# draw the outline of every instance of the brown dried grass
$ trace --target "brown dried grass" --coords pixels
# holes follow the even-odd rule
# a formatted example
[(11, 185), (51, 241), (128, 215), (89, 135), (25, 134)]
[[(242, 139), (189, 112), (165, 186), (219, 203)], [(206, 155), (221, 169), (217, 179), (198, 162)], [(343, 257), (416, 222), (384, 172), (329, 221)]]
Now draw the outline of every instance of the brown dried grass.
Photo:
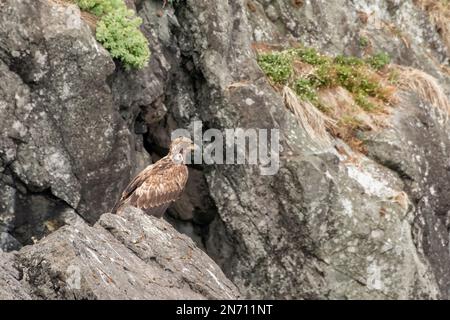
[(368, 113), (361, 109), (355, 102), (352, 95), (345, 89), (341, 87), (334, 87), (321, 90), (319, 93), (319, 98), (320, 104), (326, 107), (327, 116), (334, 120), (335, 124), (327, 128), (332, 135), (341, 139), (347, 143), (353, 150), (363, 153), (367, 153), (362, 141), (357, 136), (357, 131), (375, 131), (387, 125), (386, 117), (386, 113)]
[(414, 0), (414, 3), (428, 13), (431, 20), (435, 25), (437, 31), (441, 36), (445, 44), (446, 44), (448, 53), (450, 54), (450, 2), (445, 0)]
[(294, 115), (299, 123), (304, 129), (306, 133), (311, 139), (312, 141), (317, 142), (318, 145), (323, 146), (329, 145), (331, 141), (328, 133), (327, 128), (335, 125), (336, 123), (334, 120), (328, 117), (317, 109), (314, 105), (307, 101), (300, 100), (294, 91), (287, 86), (284, 86), (282, 90), (282, 94), (287, 107)]
[(422, 71), (410, 67), (400, 66), (394, 66), (398, 71), (398, 85), (403, 88), (417, 93), (420, 97), (442, 111), (448, 117), (450, 110), (450, 102), (445, 92), (434, 77)]

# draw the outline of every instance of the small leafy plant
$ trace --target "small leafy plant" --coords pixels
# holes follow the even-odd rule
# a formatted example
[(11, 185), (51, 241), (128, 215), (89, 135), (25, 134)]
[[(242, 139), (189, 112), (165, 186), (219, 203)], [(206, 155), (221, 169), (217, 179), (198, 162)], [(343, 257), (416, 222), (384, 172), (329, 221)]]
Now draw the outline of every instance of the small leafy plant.
[(76, 0), (77, 4), (81, 10), (87, 11), (99, 17), (110, 13), (116, 10), (126, 9), (125, 3), (121, 0)]
[[(377, 109), (370, 107), (367, 97), (372, 97), (384, 101), (389, 101), (389, 93), (380, 86), (379, 78), (374, 74), (383, 68), (391, 61), (387, 54), (382, 53), (363, 59), (356, 57), (339, 55), (334, 58), (320, 54), (314, 48), (299, 48), (289, 49), (279, 52), (274, 52), (262, 54), (258, 56), (258, 62), (265, 74), (277, 85), (288, 85), (296, 92), (298, 96), (304, 100), (308, 100), (314, 103), (318, 102), (317, 95), (317, 91), (323, 88), (340, 86), (344, 88), (354, 95), (355, 101), (358, 104), (364, 109)], [(296, 77), (294, 68), (295, 62), (298, 60), (314, 67), (314, 71), (305, 76)]]
[(316, 87), (312, 82), (310, 79), (300, 78), (294, 82), (294, 90), (299, 97), (304, 100), (308, 100), (314, 103), (318, 102), (318, 98), (317, 93), (315, 89)]
[(373, 55), (366, 60), (368, 64), (370, 64), (373, 69), (379, 70), (383, 69), (386, 65), (390, 63), (391, 60), (388, 54), (384, 52)]
[(370, 42), (370, 41), (367, 37), (363, 36), (362, 35), (359, 39), (359, 45), (361, 48), (365, 48), (369, 46)]
[[(362, 143), (356, 135), (356, 131), (374, 127), (361, 122), (360, 114), (367, 114), (361, 119), (367, 119), (385, 112), (386, 103), (390, 103), (396, 88), (390, 85), (395, 77), (389, 70), (382, 71), (391, 60), (385, 52), (364, 58), (340, 55), (333, 57), (324, 55), (312, 48), (298, 47), (280, 51), (266, 52), (258, 55), (258, 62), (262, 69), (271, 81), (274, 87), (280, 90), (286, 90), (285, 85), (302, 101), (311, 103), (327, 117), (335, 121), (335, 126), (329, 128), (332, 134), (342, 138), (359, 150), (363, 150)], [(326, 104), (331, 100), (322, 100), (321, 91), (336, 92), (340, 101), (331, 102), (334, 107)], [(346, 104), (344, 108), (340, 103)]]
[(110, 53), (113, 58), (116, 58), (123, 62), (126, 68), (135, 68), (139, 69), (144, 67), (147, 63), (150, 57), (150, 53), (147, 40), (138, 28), (142, 22), (141, 18), (135, 17), (133, 11), (124, 9), (113, 11), (103, 17), (97, 26), (96, 35), (97, 39)]
[(96, 33), (96, 38), (110, 53), (113, 58), (117, 59), (123, 63), (126, 69), (136, 68), (138, 69), (142, 68), (147, 64), (150, 57), (150, 51), (148, 47), (148, 41), (139, 29), (142, 23), (142, 19), (135, 16), (135, 13), (127, 8), (123, 0), (75, 0), (80, 9), (91, 13), (100, 18), (100, 20), (97, 24)]
[(258, 60), (260, 66), (266, 74), (269, 77), (275, 82), (279, 84), (283, 84), (287, 82), (293, 71), (291, 63), (291, 57), (286, 53), (281, 52), (279, 53), (270, 53), (272, 54), (261, 55)]
[(313, 48), (297, 48), (299, 49), (295, 49), (295, 52), (298, 57), (304, 62), (315, 66), (325, 64), (328, 60), (328, 59), (320, 54)]

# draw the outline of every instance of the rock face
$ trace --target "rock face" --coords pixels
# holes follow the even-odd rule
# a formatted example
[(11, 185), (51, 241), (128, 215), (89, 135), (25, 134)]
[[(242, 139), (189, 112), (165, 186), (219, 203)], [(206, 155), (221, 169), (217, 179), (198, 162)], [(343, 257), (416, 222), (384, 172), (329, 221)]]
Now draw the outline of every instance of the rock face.
[(21, 283), (20, 278), (21, 280), (22, 275), (16, 267), (12, 254), (4, 253), (0, 251), (0, 300), (27, 300), (31, 299), (29, 292), (29, 287), (25, 284)]
[(414, 205), (413, 214), (413, 237), (416, 244), (425, 254), (429, 260), (442, 292), (447, 292), (450, 285), (450, 275), (448, 271), (448, 266), (450, 262), (448, 230), (449, 226), (450, 200), (448, 196), (450, 191), (449, 178), (450, 167), (448, 149), (450, 145), (448, 114), (419, 99), (414, 95), (410, 95), (404, 98), (404, 103), (397, 108), (392, 118), (392, 127), (379, 134), (368, 137), (369, 156), (398, 174), (404, 184), (404, 188)]
[[(2, 44), (0, 50), (0, 124), (2, 129), (0, 143), (0, 231), (10, 233), (23, 244), (32, 243), (32, 238), (39, 238), (64, 224), (67, 212), (76, 213), (91, 223), (95, 222), (101, 214), (111, 209), (119, 193), (123, 189), (133, 172), (141, 169), (152, 162), (149, 156), (143, 149), (142, 134), (134, 134), (136, 117), (142, 118), (140, 109), (149, 110), (162, 94), (161, 86), (153, 73), (160, 74), (156, 59), (149, 67), (154, 71), (131, 76), (115, 70), (115, 66), (107, 51), (97, 43), (91, 30), (82, 19), (76, 6), (57, 4), (49, 0), (26, 1), (2, 1), (0, 20)], [(137, 79), (141, 79), (141, 85), (136, 87)], [(130, 88), (139, 89), (139, 93), (133, 92)]]
[[(114, 63), (97, 41), (75, 7), (57, 4), (49, 0), (0, 0), (0, 221), (0, 247), (19, 252), (0, 254), (0, 293), (1, 298), (237, 298), (237, 290), (224, 274), (249, 298), (447, 299), (450, 291), (449, 216), (450, 209), (448, 152), (450, 145), (448, 111), (416, 90), (399, 90), (399, 101), (389, 118), (390, 126), (365, 136), (367, 155), (357, 154), (338, 139), (326, 146), (317, 146), (284, 105), (282, 98), (270, 85), (256, 62), (255, 42), (281, 46), (297, 41), (331, 54), (360, 54), (387, 50), (396, 63), (421, 69), (437, 78), (448, 98), (450, 78), (445, 67), (449, 62), (444, 41), (426, 14), (410, 1), (311, 1), (242, 0), (224, 1), (190, 0), (175, 2), (174, 7), (161, 11), (161, 1), (135, 1), (135, 8), (144, 21), (143, 31), (150, 41), (152, 56), (149, 67), (129, 73)], [(171, 130), (190, 127), (193, 120), (201, 120), (205, 129), (252, 128), (279, 129), (282, 148), (278, 173), (264, 177), (257, 167), (240, 165), (195, 165), (187, 192), (169, 211), (168, 218), (177, 229), (192, 236), (196, 244), (179, 234), (166, 223), (131, 211), (120, 217), (102, 213), (108, 211), (132, 174), (167, 152)], [(196, 247), (200, 246), (216, 263)]]
[[(0, 298), (7, 299), (27, 298), (42, 299), (235, 299), (239, 297), (236, 287), (227, 279), (219, 268), (205, 253), (198, 249), (190, 238), (179, 234), (166, 221), (147, 216), (138, 209), (130, 208), (121, 215), (104, 214), (93, 228), (81, 221), (61, 228), (34, 245), (25, 247), (11, 257), (3, 252), (0, 268), (0, 283), (7, 283), (1, 288)], [(14, 258), (16, 269), (11, 266)], [(24, 287), (29, 289), (23, 293)]]
[[(170, 112), (180, 124), (199, 118), (211, 128), (280, 128), (283, 150), (279, 174), (263, 178), (254, 167), (220, 166), (205, 168), (205, 175), (219, 216), (210, 224), (206, 242), (206, 250), (246, 295), (255, 298), (445, 298), (448, 293), (446, 266), (448, 236), (445, 232), (446, 225), (435, 207), (422, 210), (418, 199), (425, 200), (430, 193), (426, 182), (413, 192), (404, 176), (370, 152), (368, 157), (357, 155), (337, 141), (330, 148), (317, 148), (284, 107), (281, 99), (268, 84), (255, 62), (255, 56), (251, 49), (252, 41), (268, 41), (277, 44), (294, 40), (313, 45), (327, 52), (358, 54), (348, 45), (361, 37), (354, 32), (360, 29), (359, 11), (367, 11), (370, 16), (372, 6), (361, 1), (357, 6), (345, 1), (326, 2), (250, 1), (235, 1), (231, 3), (202, 1), (188, 1), (175, 9), (179, 24), (177, 35), (185, 67), (195, 71), (195, 96), (183, 94), (179, 99), (197, 107), (188, 110), (175, 99)], [(427, 20), (426, 14), (408, 4), (393, 6), (381, 0), (376, 6), (384, 10), (365, 22), (365, 35), (372, 40), (372, 50), (385, 49), (400, 63), (421, 66), (447, 84), (448, 79), (436, 61), (448, 62), (442, 41)], [(401, 99), (396, 114), (408, 109), (402, 126), (394, 126), (399, 144), (411, 138), (411, 132), (423, 137), (424, 132), (407, 116), (418, 112), (434, 127), (425, 139), (410, 141), (424, 146), (428, 159), (437, 157), (432, 148), (443, 150), (448, 148), (447, 127), (440, 122), (434, 107), (426, 114), (422, 111), (427, 104), (416, 97), (416, 101)], [(392, 31), (375, 25), (383, 20), (408, 34), (408, 42), (400, 53), (392, 42)], [(448, 179), (447, 163), (439, 160), (432, 163), (442, 179)], [(422, 43), (431, 36), (433, 60), (426, 56)], [(412, 15), (425, 26), (418, 35), (413, 24), (404, 19)], [(402, 162), (408, 162), (416, 153), (403, 144)], [(438, 201), (445, 213), (449, 206), (445, 190)], [(425, 173), (416, 166), (415, 181), (420, 181)], [(427, 157), (421, 157), (419, 167), (427, 167)], [(438, 223), (442, 231), (431, 230)], [(429, 140), (436, 141), (436, 147), (430, 146)], [(186, 77), (176, 74), (174, 81)], [(270, 9), (267, 18), (264, 9)], [(273, 20), (282, 19), (276, 24)]]
[[(430, 22), (427, 13), (419, 9), (414, 3), (419, 1), (380, 0), (370, 1), (365, 0), (354, 2), (343, 0), (336, 0), (329, 2), (295, 0), (291, 1), (249, 0), (247, 4), (247, 15), (251, 28), (253, 41), (275, 43), (285, 43), (289, 41), (296, 41), (319, 48), (326, 52), (354, 55), (365, 53), (385, 51), (393, 58), (395, 62), (416, 67), (440, 78), (448, 84), (448, 77), (442, 68), (441, 64), (449, 63), (444, 39), (440, 36), (438, 28)], [(271, 11), (276, 12), (276, 19), (271, 19)]]
[(89, 28), (81, 19), (76, 7), (57, 6), (48, 1), (2, 1), (0, 20), (2, 44), (0, 51), (1, 103), (1, 176), (0, 180), (1, 222), (23, 243), (29, 243), (32, 236), (38, 237), (53, 230), (51, 225), (59, 225), (62, 212), (72, 209), (89, 221), (95, 221), (101, 213), (109, 210), (120, 187), (114, 183), (128, 175), (132, 164), (131, 135), (116, 111), (107, 78), (114, 70), (114, 65), (107, 52), (95, 41)]

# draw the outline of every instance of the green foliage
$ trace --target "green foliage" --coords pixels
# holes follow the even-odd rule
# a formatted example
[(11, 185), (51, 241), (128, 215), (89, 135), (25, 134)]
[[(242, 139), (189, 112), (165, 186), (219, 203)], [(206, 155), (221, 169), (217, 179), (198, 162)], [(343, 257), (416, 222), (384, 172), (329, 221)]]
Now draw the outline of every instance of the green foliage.
[(338, 55), (334, 60), (335, 63), (339, 65), (348, 66), (360, 66), (364, 65), (364, 61), (361, 59), (357, 57), (351, 56)]
[(304, 62), (313, 65), (322, 65), (328, 62), (328, 58), (321, 55), (313, 48), (298, 48), (300, 49), (295, 49), (295, 52), (298, 57)]
[[(387, 79), (391, 83), (395, 82), (398, 75), (388, 69), (381, 71), (390, 61), (389, 55), (382, 53), (362, 59), (358, 57), (340, 55), (333, 58), (320, 54), (313, 48), (293, 48), (278, 52), (266, 53), (258, 56), (258, 63), (274, 84), (287, 86), (292, 89), (300, 100), (308, 101), (329, 118), (334, 121), (324, 122), (327, 130), (333, 135), (345, 141), (353, 148), (361, 152), (366, 152), (360, 131), (371, 130), (378, 125), (379, 118), (374, 114), (385, 111), (385, 106), (383, 102), (389, 102), (395, 92), (395, 88), (387, 84)], [(347, 95), (339, 90), (331, 90), (320, 95), (321, 89), (341, 87), (354, 98), (349, 100)], [(329, 94), (335, 95), (335, 100)]]
[(389, 64), (391, 60), (389, 55), (387, 53), (383, 52), (374, 55), (365, 60), (372, 68), (376, 70), (380, 70), (384, 68), (387, 64)]
[(150, 54), (147, 40), (138, 28), (142, 23), (142, 19), (135, 17), (133, 11), (124, 9), (115, 10), (102, 17), (101, 21), (98, 23), (96, 33), (97, 40), (108, 50), (113, 58), (116, 58), (123, 62), (126, 68), (141, 68), (145, 66), (149, 60)]
[(362, 35), (359, 39), (359, 45), (361, 48), (365, 48), (368, 47), (368, 46), (370, 42), (368, 38), (363, 36)]
[[(380, 76), (375, 75), (376, 71), (381, 69), (390, 62), (388, 54), (377, 54), (366, 59), (362, 59), (357, 57), (340, 55), (333, 58), (322, 55), (312, 48), (296, 48), (282, 51), (265, 54), (259, 56), (258, 61), (261, 67), (266, 74), (274, 83), (290, 86), (296, 93), (300, 99), (310, 101), (319, 108), (320, 104), (317, 91), (323, 88), (341, 86), (351, 93), (354, 97), (356, 104), (366, 111), (373, 112), (377, 110), (378, 106), (374, 103), (370, 101), (370, 97), (385, 101), (389, 100), (389, 91), (386, 91), (380, 84)], [(296, 76), (294, 68), (294, 62), (298, 60), (314, 67), (312, 72), (305, 75)]]
[(260, 66), (267, 76), (273, 81), (278, 84), (285, 84), (293, 73), (292, 60), (289, 54), (276, 52), (276, 53), (263, 54), (258, 57), (258, 62)]
[(337, 65), (336, 70), (337, 81), (339, 85), (345, 88), (352, 93), (358, 93), (362, 92), (365, 94), (372, 96), (376, 94), (376, 90), (378, 87), (378, 83), (369, 79), (363, 71), (363, 70), (357, 68), (353, 68), (349, 66)]
[(316, 86), (320, 88), (325, 87), (332, 87), (338, 85), (336, 77), (334, 64), (330, 62), (322, 65), (317, 68), (315, 73), (310, 77), (314, 79)]
[(340, 65), (338, 64), (334, 66), (336, 71), (336, 77), (337, 83), (345, 88), (351, 92), (354, 91), (356, 86), (357, 86), (358, 76), (356, 69), (346, 65)]
[(362, 93), (358, 93), (354, 98), (355, 98), (355, 102), (364, 110), (368, 112), (373, 112), (377, 110), (378, 109), (376, 105), (368, 100), (368, 96)]
[(124, 0), (76, 0), (77, 5), (79, 6), (81, 10), (87, 11), (95, 15), (100, 17), (106, 14), (108, 14), (116, 10), (127, 9), (123, 1)]
[(97, 40), (109, 51), (112, 57), (118, 59), (124, 64), (127, 69), (134, 68), (141, 68), (145, 66), (149, 60), (150, 54), (147, 40), (139, 29), (142, 22), (141, 18), (135, 17), (133, 10), (128, 10), (123, 0), (75, 0), (80, 9), (91, 13), (101, 18), (97, 25), (96, 36)]
[(293, 87), (295, 88), (293, 88), (297, 95), (303, 100), (308, 100), (314, 103), (318, 103), (318, 98), (316, 88), (314, 84), (311, 80), (303, 78), (302, 78), (295, 80)]

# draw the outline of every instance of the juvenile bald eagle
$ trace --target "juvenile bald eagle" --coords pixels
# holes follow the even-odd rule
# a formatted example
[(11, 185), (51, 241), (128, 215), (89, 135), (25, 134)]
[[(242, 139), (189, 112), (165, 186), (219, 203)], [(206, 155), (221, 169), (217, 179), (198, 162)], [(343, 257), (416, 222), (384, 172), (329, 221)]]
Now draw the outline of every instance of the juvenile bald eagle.
[(141, 209), (151, 216), (162, 217), (164, 213), (170, 204), (179, 198), (185, 187), (188, 177), (188, 170), (185, 161), (187, 156), (195, 146), (189, 138), (181, 137), (172, 141), (168, 155), (155, 163), (147, 167), (133, 179), (123, 192), (121, 197), (114, 207), (112, 213), (120, 214), (121, 210), (128, 205)]

